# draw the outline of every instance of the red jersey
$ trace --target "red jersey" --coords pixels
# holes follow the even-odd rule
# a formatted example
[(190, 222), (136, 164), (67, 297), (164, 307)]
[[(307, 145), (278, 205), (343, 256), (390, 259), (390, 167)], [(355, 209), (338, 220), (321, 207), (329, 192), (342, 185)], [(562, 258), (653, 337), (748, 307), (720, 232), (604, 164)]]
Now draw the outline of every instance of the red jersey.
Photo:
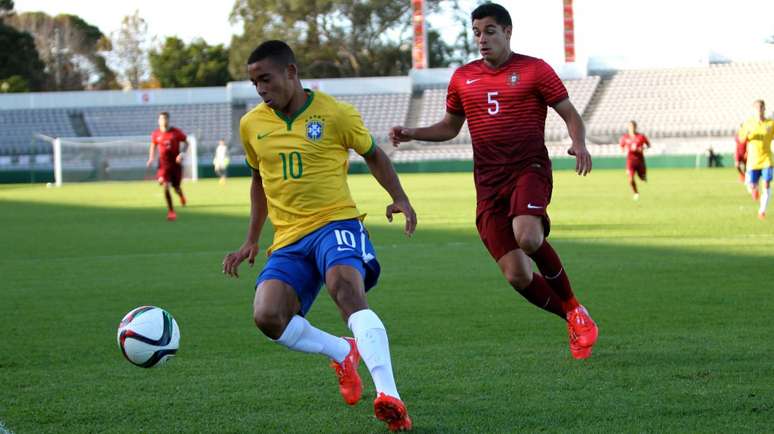
[(633, 136), (627, 133), (621, 136), (619, 144), (621, 148), (627, 152), (627, 159), (644, 159), (644, 148), (650, 146), (649, 141), (645, 135), (638, 133)]
[(503, 184), (511, 181), (515, 170), (535, 163), (550, 168), (550, 161), (545, 144), (544, 135), (547, 107), (555, 105), (568, 97), (567, 90), (553, 69), (542, 60), (512, 52), (510, 59), (496, 69), (489, 66), (481, 59), (473, 61), (457, 69), (450, 80), (446, 100), (447, 112), (466, 117), (472, 140), (474, 159), (474, 178), (479, 200), (493, 196)]
[(176, 159), (180, 152), (180, 143), (186, 141), (187, 137), (179, 128), (172, 127), (163, 132), (159, 129), (157, 129), (152, 133), (151, 138), (152, 143), (156, 146), (159, 153), (159, 166), (165, 166), (177, 164)]
[(739, 134), (735, 134), (736, 149), (735, 152), (735, 161), (746, 161), (747, 149), (747, 145), (748, 141), (746, 137), (742, 137), (741, 138)]

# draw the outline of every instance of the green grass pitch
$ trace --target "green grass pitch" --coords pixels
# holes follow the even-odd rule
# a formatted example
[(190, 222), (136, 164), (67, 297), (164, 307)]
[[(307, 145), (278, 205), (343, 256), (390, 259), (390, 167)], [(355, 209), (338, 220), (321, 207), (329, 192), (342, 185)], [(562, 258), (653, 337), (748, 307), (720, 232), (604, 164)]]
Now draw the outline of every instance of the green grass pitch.
[[(387, 326), (398, 386), (419, 432), (770, 432), (774, 418), (774, 301), (774, 210), (769, 221), (756, 220), (756, 207), (731, 170), (653, 170), (638, 203), (632, 200), (623, 171), (597, 171), (582, 179), (569, 172), (555, 173), (551, 239), (563, 260), (577, 294), (600, 325), (600, 337), (591, 359), (577, 362), (569, 355), (565, 326), (559, 319), (528, 304), (507, 285), (475, 234), (474, 197), (471, 174), (407, 174), (401, 178), (419, 215), (419, 227), (413, 239), (402, 236), (402, 218), (388, 226), (383, 215), (388, 197), (370, 176), (350, 176), (352, 193), (363, 211), (384, 272), (368, 301)], [(377, 433), (387, 431), (372, 415), (373, 386), (363, 365), (364, 401), (348, 408), (338, 394), (335, 377), (323, 357), (291, 352), (266, 340), (251, 323), (252, 285), (264, 258), (252, 270), (243, 264), (239, 281), (222, 276), (222, 256), (243, 242), (248, 214), (248, 179), (230, 179), (224, 187), (211, 180), (184, 184), (190, 206), (178, 209), (178, 222), (166, 222), (161, 189), (150, 182), (67, 185), (60, 189), (28, 185), (0, 186), (0, 427), (15, 433), (138, 432), (314, 432)], [(118, 322), (128, 310), (147, 303), (166, 308), (177, 318), (182, 335), (179, 355), (163, 368), (144, 370), (125, 362), (114, 341)], [(308, 316), (313, 324), (335, 334), (349, 333), (324, 290)], [(267, 229), (260, 244), (265, 247), (271, 239)]]

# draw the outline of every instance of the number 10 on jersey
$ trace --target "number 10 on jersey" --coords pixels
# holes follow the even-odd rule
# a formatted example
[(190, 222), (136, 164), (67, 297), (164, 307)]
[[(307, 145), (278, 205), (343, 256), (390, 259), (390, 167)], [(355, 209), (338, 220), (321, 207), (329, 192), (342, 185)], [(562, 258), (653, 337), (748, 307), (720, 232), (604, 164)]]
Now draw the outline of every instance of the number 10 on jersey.
[(285, 153), (279, 153), (282, 163), (283, 179), (287, 180), (289, 175), (293, 179), (299, 179), (303, 173), (303, 167), (301, 155), (299, 151), (294, 151), (287, 154)]

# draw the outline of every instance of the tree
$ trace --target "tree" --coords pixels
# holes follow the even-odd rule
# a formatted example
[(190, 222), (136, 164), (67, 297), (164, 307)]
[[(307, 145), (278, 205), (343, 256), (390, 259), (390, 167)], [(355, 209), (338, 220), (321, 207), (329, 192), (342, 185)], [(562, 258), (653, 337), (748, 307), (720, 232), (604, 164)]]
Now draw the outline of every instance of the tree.
[(102, 53), (110, 47), (109, 41), (96, 26), (91, 25), (78, 16), (65, 14), (53, 17), (41, 12), (33, 12), (14, 15), (6, 18), (6, 22), (18, 30), (27, 32), (33, 36), (36, 49), (45, 66), (46, 75), (43, 90), (76, 90), (94, 88), (106, 88), (115, 87), (114, 74), (107, 67)]
[(14, 7), (14, 3), (13, 0), (0, 0), (0, 20), (5, 17), (9, 15), (13, 14)]
[(23, 92), (33, 90), (39, 90), (42, 86), (45, 78), (44, 65), (40, 59), (32, 36), (28, 33), (19, 31), (0, 22), (0, 81), (0, 85), (6, 89), (2, 92)]
[(428, 43), (428, 66), (431, 68), (447, 67), (454, 63), (458, 63), (459, 59), (455, 57), (455, 48), (445, 43), (438, 31), (434, 29), (430, 29), (427, 33)]
[(232, 79), (228, 70), (229, 51), (221, 45), (210, 46), (202, 39), (195, 40), (190, 45), (186, 45), (183, 41), (176, 37), (167, 37), (164, 43), (159, 49), (150, 51), (149, 58), (152, 74), (158, 80), (162, 87), (181, 87), (222, 86)]
[(125, 16), (122, 20), (121, 27), (113, 36), (114, 57), (120, 71), (120, 75), (125, 85), (136, 89), (140, 87), (142, 82), (148, 78), (147, 46), (149, 42), (147, 34), (147, 24), (145, 20), (139, 16), (139, 11), (136, 10), (133, 15)]
[[(377, 0), (363, 0), (355, 2), (347, 0), (289, 0), (282, 2), (271, 0), (236, 0), (231, 16), (232, 23), (242, 23), (243, 34), (232, 37), (229, 58), (229, 70), (234, 78), (246, 78), (245, 62), (250, 53), (261, 40), (278, 39), (286, 41), (295, 50), (302, 77), (344, 77), (406, 74), (411, 66), (411, 45), (400, 41), (411, 40), (411, 3), (407, 1)], [(427, 9), (432, 12), (438, 8), (440, 0), (428, 0)]]

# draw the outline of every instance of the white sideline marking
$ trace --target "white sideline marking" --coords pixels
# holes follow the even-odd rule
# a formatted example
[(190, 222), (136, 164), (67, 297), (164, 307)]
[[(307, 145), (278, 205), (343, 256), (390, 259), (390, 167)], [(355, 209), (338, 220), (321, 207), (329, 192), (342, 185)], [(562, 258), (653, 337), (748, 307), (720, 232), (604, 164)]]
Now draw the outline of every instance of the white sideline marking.
[(12, 431), (8, 430), (2, 420), (0, 420), (0, 434), (13, 434)]

